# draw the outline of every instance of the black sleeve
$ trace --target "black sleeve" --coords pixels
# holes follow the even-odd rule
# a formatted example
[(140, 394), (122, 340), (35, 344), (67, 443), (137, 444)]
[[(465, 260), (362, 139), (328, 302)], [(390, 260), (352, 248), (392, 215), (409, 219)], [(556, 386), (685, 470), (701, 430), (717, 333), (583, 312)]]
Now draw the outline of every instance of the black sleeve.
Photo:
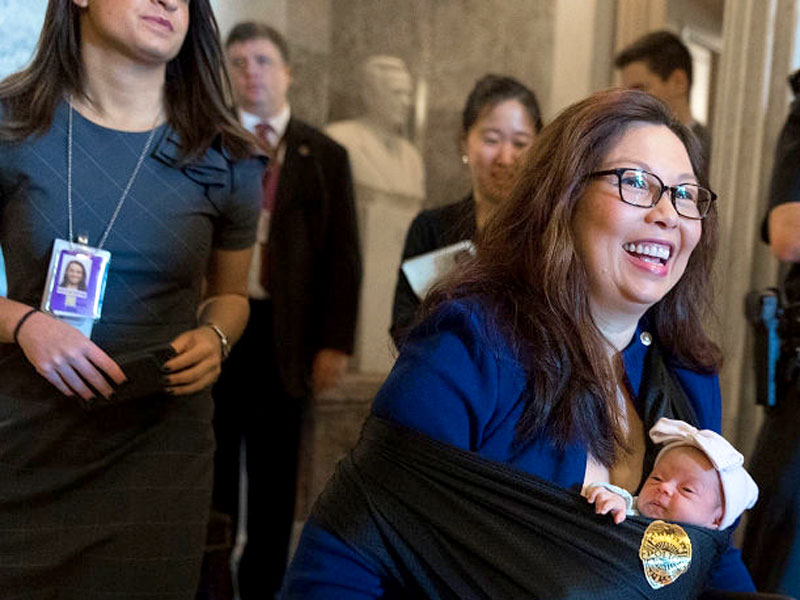
[[(786, 122), (782, 130), (777, 144), (770, 188), (770, 211), (775, 207), (781, 204), (800, 201), (800, 148), (800, 99), (796, 98), (793, 102)], [(769, 244), (768, 219), (768, 213), (762, 224), (762, 240)]]
[[(413, 291), (400, 265), (398, 272), (392, 311), (392, 318), (389, 332), (395, 344), (399, 348), (403, 339), (414, 322), (416, 314), (422, 302)], [(412, 222), (406, 237), (401, 262), (407, 259), (433, 250), (437, 248), (434, 218), (430, 212), (422, 211)]]
[(321, 304), (323, 311), (318, 349), (329, 348), (352, 354), (354, 346), (354, 337), (362, 272), (355, 208), (353, 180), (346, 150), (341, 146), (331, 144), (326, 150), (329, 159), (322, 162), (321, 168), (325, 170), (325, 182), (329, 204), (327, 208), (328, 220), (325, 235), (325, 248), (322, 254), (325, 263), (322, 267), (324, 281), (322, 287), (327, 296)]

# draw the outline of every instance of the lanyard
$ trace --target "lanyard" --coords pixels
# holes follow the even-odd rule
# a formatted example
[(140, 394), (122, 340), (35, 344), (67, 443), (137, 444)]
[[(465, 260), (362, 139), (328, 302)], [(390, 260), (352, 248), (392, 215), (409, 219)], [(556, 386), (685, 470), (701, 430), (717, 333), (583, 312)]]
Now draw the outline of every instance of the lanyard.
[[(161, 116), (160, 110), (155, 122), (133, 171), (99, 242), (96, 247), (102, 249), (113, 226), (152, 143), (157, 128), (156, 124)], [(72, 158), (73, 136), (73, 107), (70, 99), (69, 105), (67, 156), (67, 193), (69, 242), (72, 243), (76, 241), (74, 236), (73, 223), (72, 189)], [(87, 236), (82, 236), (78, 243), (88, 244)]]

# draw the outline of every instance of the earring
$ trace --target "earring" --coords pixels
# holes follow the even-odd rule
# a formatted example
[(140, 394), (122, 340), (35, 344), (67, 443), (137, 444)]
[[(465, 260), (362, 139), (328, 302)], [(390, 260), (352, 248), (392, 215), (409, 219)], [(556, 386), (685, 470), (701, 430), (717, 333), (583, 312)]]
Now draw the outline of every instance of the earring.
[(466, 154), (462, 154), (461, 159), (463, 164), (467, 165), (469, 162), (468, 156)]

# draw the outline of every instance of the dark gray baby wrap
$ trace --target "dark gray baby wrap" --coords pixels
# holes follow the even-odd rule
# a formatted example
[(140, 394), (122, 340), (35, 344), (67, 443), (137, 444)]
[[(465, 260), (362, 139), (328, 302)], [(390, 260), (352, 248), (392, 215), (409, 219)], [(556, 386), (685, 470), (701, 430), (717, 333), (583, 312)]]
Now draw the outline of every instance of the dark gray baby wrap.
[[(710, 570), (729, 542), (729, 533), (682, 525), (691, 541), (692, 557), (688, 569), (671, 584), (655, 590), (648, 584), (638, 552), (650, 519), (635, 516), (616, 526), (609, 517), (595, 515), (593, 507), (575, 491), (568, 490), (504, 464), (494, 462), (373, 416), (365, 423), (358, 445), (343, 459), (314, 508), (313, 518), (318, 524), (343, 539), (381, 569), (389, 587), (396, 587), (410, 598), (475, 600), (498, 599), (634, 599), (649, 598), (685, 600), (698, 597), (707, 583)], [(649, 427), (660, 416), (696, 420), (685, 396), (657, 355), (645, 369), (645, 425)], [(655, 449), (649, 447), (644, 467), (649, 473)]]

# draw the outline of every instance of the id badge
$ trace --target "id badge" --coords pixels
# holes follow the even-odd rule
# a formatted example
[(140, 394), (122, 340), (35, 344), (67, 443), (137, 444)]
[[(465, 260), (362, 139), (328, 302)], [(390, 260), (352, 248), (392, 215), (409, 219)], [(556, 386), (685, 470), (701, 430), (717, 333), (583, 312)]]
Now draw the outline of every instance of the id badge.
[(42, 300), (41, 309), (77, 327), (86, 333), (85, 326), (90, 332), (93, 322), (100, 319), (111, 255), (109, 251), (59, 239), (54, 240), (45, 289)]

